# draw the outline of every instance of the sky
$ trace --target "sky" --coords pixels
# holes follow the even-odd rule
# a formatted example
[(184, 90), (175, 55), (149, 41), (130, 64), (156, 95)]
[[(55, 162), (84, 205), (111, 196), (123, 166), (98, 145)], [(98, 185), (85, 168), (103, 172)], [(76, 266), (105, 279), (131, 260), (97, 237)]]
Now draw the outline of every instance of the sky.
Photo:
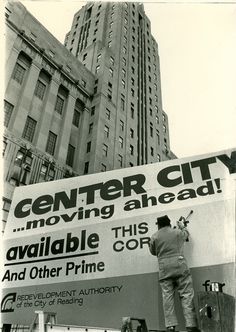
[[(191, 1), (185, 2), (144, 2), (144, 9), (151, 22), (151, 31), (159, 46), (160, 65), (163, 109), (167, 114), (169, 120), (170, 142), (171, 149), (179, 158), (224, 150), (230, 148), (236, 147), (236, 15), (236, 0), (232, 2), (195, 2)], [(70, 29), (74, 14), (86, 3), (75, 0), (59, 0), (55, 1), (21, 0), (24, 5), (57, 39), (63, 43), (65, 35)]]

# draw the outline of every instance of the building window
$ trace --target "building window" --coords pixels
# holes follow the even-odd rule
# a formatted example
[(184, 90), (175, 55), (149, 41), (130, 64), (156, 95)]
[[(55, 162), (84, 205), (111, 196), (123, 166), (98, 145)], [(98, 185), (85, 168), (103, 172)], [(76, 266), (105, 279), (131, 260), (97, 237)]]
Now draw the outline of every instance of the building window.
[(112, 93), (111, 89), (108, 89), (107, 96), (110, 101), (112, 98)]
[(7, 127), (8, 127), (9, 122), (13, 111), (14, 106), (5, 100), (4, 101), (4, 126)]
[(123, 46), (123, 53), (126, 54), (127, 52), (127, 50), (125, 46)]
[(125, 82), (122, 78), (121, 84), (122, 82), (122, 87), (125, 88)]
[(111, 31), (110, 30), (108, 36), (111, 40), (113, 32)]
[(111, 55), (110, 60), (111, 65), (114, 65), (114, 59)]
[(130, 154), (133, 155), (134, 153), (134, 149), (133, 145), (130, 145)]
[(134, 119), (134, 109), (131, 105), (131, 118)]
[(101, 166), (101, 172), (106, 172), (106, 165), (102, 163)]
[(89, 125), (89, 129), (88, 133), (91, 134), (93, 129), (93, 123), (90, 123)]
[(97, 74), (100, 68), (100, 65), (97, 65), (96, 68), (96, 72)]
[(131, 127), (130, 130), (130, 138), (134, 138), (134, 131)]
[(126, 71), (123, 67), (122, 69), (122, 73), (125, 77), (126, 73)]
[(48, 177), (48, 181), (52, 181), (53, 180), (55, 176), (55, 172), (54, 168), (49, 168), (48, 174), (47, 179)]
[(123, 156), (119, 154), (118, 157), (118, 162), (120, 167), (124, 166), (123, 165)]
[(60, 114), (62, 114), (64, 103), (64, 99), (57, 95), (57, 97), (55, 107), (55, 111)]
[(152, 157), (154, 155), (154, 151), (153, 147), (150, 147), (150, 152)]
[(91, 115), (92, 117), (95, 113), (95, 106), (91, 107)]
[[(127, 28), (128, 27), (124, 26), (124, 33), (127, 34)], [(127, 43), (127, 39), (126, 37), (126, 41)]]
[(24, 74), (25, 76), (26, 69), (18, 63), (16, 63), (15, 68), (14, 67), (12, 78), (20, 84), (23, 82)]
[(126, 24), (128, 24), (128, 21), (126, 17), (124, 20), (125, 25)]
[(88, 154), (91, 150), (91, 141), (87, 143), (87, 147), (86, 151)]
[(164, 112), (162, 115), (163, 121), (167, 120), (166, 119)]
[[(101, 57), (101, 54), (98, 54), (97, 57), (97, 61), (99, 61)], [(97, 67), (98, 67), (98, 66), (97, 65)]]
[(119, 144), (120, 148), (123, 148), (124, 142), (123, 138), (121, 137), (119, 137)]
[(125, 66), (126, 66), (126, 59), (124, 58), (122, 58), (122, 65)]
[(108, 44), (108, 48), (112, 47), (111, 46), (111, 43), (113, 42), (109, 41)]
[(84, 174), (88, 174), (89, 168), (89, 162), (85, 162), (84, 169)]
[(92, 11), (92, 7), (90, 7), (86, 12), (86, 16), (85, 20), (88, 20), (91, 16)]
[(155, 117), (156, 123), (157, 124), (159, 124), (159, 117), (157, 116)]
[(123, 133), (124, 129), (124, 121), (120, 120), (120, 131), (122, 131)]
[(131, 167), (133, 167), (134, 166), (132, 162), (130, 162), (129, 165)]
[(113, 69), (111, 68), (109, 68), (109, 73), (112, 78), (113, 76)]
[(109, 109), (106, 108), (106, 113), (105, 111), (106, 119), (110, 120), (110, 113), (111, 113)]
[(124, 36), (124, 43), (127, 43), (127, 38), (128, 37)]
[(135, 62), (135, 58), (132, 54), (132, 61)]
[(23, 133), (22, 137), (30, 142), (32, 142), (34, 135), (37, 122), (35, 120), (28, 116), (26, 122)]
[(57, 137), (57, 135), (50, 131), (49, 132), (48, 138), (46, 146), (46, 152), (50, 154), (50, 155), (54, 155), (56, 143)]
[(105, 125), (104, 130), (104, 134), (105, 138), (108, 138), (109, 136), (109, 127)]
[(166, 133), (166, 125), (163, 124), (163, 132)]
[(133, 77), (131, 77), (131, 84), (134, 85), (134, 81), (135, 82)]
[(152, 105), (152, 98), (149, 98), (149, 104)]
[(156, 132), (157, 140), (158, 145), (160, 145), (160, 137), (158, 129)]
[(82, 61), (86, 60), (87, 56), (87, 54), (86, 52), (83, 56), (82, 60), (84, 60)]
[(105, 144), (103, 144), (102, 151), (103, 156), (106, 157), (107, 157), (108, 153), (108, 146)]
[(153, 137), (153, 125), (154, 124), (150, 123), (150, 136)]
[(70, 144), (69, 143), (68, 148), (66, 163), (67, 165), (73, 167), (74, 158), (75, 152), (75, 147)]
[(122, 95), (121, 100), (121, 110), (124, 111), (125, 109), (125, 101), (124, 97), (125, 99), (124, 95)]
[(10, 211), (11, 201), (11, 200), (4, 198), (3, 199), (3, 209), (2, 207), (3, 211), (9, 212)]
[(46, 89), (46, 85), (39, 80), (38, 80), (36, 85), (35, 92), (35, 97), (36, 95), (39, 99), (43, 100), (44, 94)]
[(134, 97), (135, 92), (133, 88), (131, 88), (131, 96)]
[(160, 154), (157, 154), (157, 161), (160, 162), (161, 160)]
[(132, 65), (131, 70), (133, 75), (135, 73), (135, 69)]
[(7, 143), (4, 139), (3, 141), (2, 154), (4, 156), (7, 146)]
[(158, 96), (156, 94), (154, 100), (155, 98), (155, 102), (158, 102)]
[(46, 164), (42, 164), (44, 165), (41, 165), (39, 177), (39, 182), (41, 182), (46, 180), (47, 170), (48, 169)]
[(20, 166), (22, 165), (24, 157), (24, 152), (20, 150), (17, 152), (17, 153), (14, 163), (15, 165)]

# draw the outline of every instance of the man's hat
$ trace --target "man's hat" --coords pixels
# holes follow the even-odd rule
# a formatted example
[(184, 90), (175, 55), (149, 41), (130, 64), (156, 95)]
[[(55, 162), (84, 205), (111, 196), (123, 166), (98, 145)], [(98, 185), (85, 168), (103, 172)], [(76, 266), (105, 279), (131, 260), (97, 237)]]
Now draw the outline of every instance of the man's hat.
[(157, 220), (156, 224), (159, 226), (163, 227), (164, 226), (169, 226), (171, 222), (171, 221), (167, 215), (163, 215), (165, 216), (158, 217)]

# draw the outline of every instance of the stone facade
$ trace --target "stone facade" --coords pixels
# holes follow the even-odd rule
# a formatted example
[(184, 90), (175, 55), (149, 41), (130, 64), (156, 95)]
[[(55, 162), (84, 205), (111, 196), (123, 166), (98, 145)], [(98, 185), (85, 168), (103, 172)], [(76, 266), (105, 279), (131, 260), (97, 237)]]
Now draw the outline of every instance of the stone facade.
[(145, 15), (143, 6), (138, 3), (113, 3), (105, 2), (89, 3), (75, 14), (71, 30), (66, 36), (65, 47), (53, 36), (19, 2), (8, 2), (6, 10), (6, 23), (5, 90), (4, 107), (5, 112), (3, 141), (4, 171), (3, 221), (6, 221), (14, 188), (18, 186), (59, 179), (74, 176), (145, 164), (175, 158), (170, 150), (168, 124), (168, 117), (162, 108), (158, 46), (151, 34), (149, 19)]

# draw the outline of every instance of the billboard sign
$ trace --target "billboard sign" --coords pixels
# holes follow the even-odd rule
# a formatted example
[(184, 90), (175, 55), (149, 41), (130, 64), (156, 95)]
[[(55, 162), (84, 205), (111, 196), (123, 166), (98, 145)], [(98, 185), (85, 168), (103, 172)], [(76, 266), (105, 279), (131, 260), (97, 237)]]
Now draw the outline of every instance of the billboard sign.
[[(60, 323), (110, 327), (120, 327), (121, 316), (139, 316), (146, 317), (150, 328), (158, 328), (163, 322), (160, 291), (157, 280), (158, 270), (156, 259), (149, 254), (148, 245), (150, 237), (156, 229), (156, 218), (163, 214), (168, 214), (174, 225), (181, 215), (187, 215), (190, 210), (194, 211), (189, 227), (191, 235), (186, 252), (190, 267), (200, 276), (205, 267), (212, 267), (212, 276), (222, 275), (222, 268), (225, 272), (225, 278), (229, 279), (234, 260), (235, 186), (236, 160), (236, 151), (231, 150), (222, 152), (107, 172), (67, 179), (16, 188), (13, 199), (4, 236), (4, 266), (1, 277), (3, 288), (2, 308), (3, 318), (6, 322), (29, 324), (35, 310), (57, 311)], [(212, 241), (208, 241), (210, 233)]]

